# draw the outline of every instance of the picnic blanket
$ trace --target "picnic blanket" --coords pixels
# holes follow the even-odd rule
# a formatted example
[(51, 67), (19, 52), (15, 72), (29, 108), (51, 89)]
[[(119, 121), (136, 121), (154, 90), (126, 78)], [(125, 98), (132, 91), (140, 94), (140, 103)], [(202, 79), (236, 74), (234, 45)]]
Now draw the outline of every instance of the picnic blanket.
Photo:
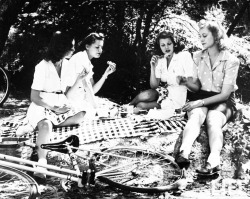
[[(186, 123), (186, 120), (182, 118), (172, 118), (168, 120), (154, 120), (146, 119), (142, 116), (134, 116), (136, 117), (125, 118), (121, 118), (108, 120), (86, 120), (79, 125), (70, 126), (53, 128), (53, 132), (51, 135), (51, 141), (58, 141), (63, 139), (73, 134), (78, 136), (80, 140), (80, 144), (84, 144), (104, 140), (118, 138), (144, 136), (149, 136), (150, 134), (163, 133), (169, 133), (178, 132), (182, 131)], [(7, 122), (3, 122), (0, 128), (1, 132), (2, 132), (1, 137), (15, 137), (15, 131), (21, 123), (14, 123), (10, 121), (5, 121)], [(31, 138), (34, 142), (36, 141), (37, 131), (33, 132), (35, 133), (23, 136), (27, 138)]]
[[(92, 120), (88, 119), (84, 121), (79, 125), (70, 126), (64, 127), (59, 127), (53, 128), (53, 132), (51, 135), (51, 141), (58, 141), (63, 139), (73, 134), (78, 136), (80, 140), (80, 144), (84, 144), (104, 140), (118, 138), (131, 137), (146, 136), (158, 133), (170, 133), (179, 132), (183, 129), (186, 124), (186, 120), (181, 117), (174, 116), (168, 120), (160, 120), (147, 118), (145, 115), (131, 115), (128, 117), (123, 118), (119, 117), (115, 118), (97, 119)], [(17, 128), (22, 124), (23, 120), (16, 120), (7, 121), (0, 121), (0, 137), (16, 137), (15, 133)], [(111, 101), (106, 98), (98, 98), (99, 108), (105, 107), (105, 109), (113, 110), (115, 108), (121, 108), (121, 106)], [(32, 133), (22, 137), (31, 138), (34, 143), (36, 142), (37, 130)]]

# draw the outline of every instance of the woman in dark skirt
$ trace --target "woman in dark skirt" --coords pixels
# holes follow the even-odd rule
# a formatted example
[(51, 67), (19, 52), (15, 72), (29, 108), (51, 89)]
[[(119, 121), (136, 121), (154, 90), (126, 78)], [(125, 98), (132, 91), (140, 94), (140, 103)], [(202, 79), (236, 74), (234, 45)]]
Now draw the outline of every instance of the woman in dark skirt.
[(190, 163), (189, 156), (192, 145), (198, 136), (199, 134), (201, 125), (206, 121), (206, 125), (209, 139), (210, 153), (206, 163), (206, 164), (196, 171), (205, 174), (209, 174), (219, 169), (220, 161), (220, 154), (223, 144), (223, 137), (222, 128), (233, 116), (236, 111), (234, 99), (234, 92), (237, 88), (236, 81), (239, 65), (239, 60), (228, 51), (226, 49), (226, 32), (218, 22), (205, 20), (201, 20), (199, 23), (199, 30), (200, 40), (203, 46), (203, 50), (198, 52), (194, 53), (193, 57), (195, 66), (194, 69), (194, 82), (201, 85), (201, 90), (191, 96), (190, 101), (184, 105), (183, 110), (188, 112), (188, 121), (183, 133), (183, 138), (180, 150), (175, 159), (181, 168), (185, 168), (187, 169)]

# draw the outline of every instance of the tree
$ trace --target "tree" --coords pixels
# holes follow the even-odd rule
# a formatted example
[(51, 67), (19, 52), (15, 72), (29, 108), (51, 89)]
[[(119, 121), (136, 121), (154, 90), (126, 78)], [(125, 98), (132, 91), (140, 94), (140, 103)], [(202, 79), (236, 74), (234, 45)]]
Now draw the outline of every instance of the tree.
[(229, 27), (228, 32), (227, 30), (227, 35), (230, 36), (233, 32), (233, 31), (238, 23), (239, 23), (240, 19), (242, 18), (245, 13), (245, 12), (249, 6), (249, 0), (245, 0), (245, 1), (242, 6), (238, 13)]
[(16, 22), (18, 14), (20, 13), (21, 9), (24, 5), (25, 4), (25, 0), (3, 0), (1, 1), (0, 2), (0, 43), (0, 54), (2, 53), (5, 43), (6, 39), (7, 41), (9, 31), (11, 26)]

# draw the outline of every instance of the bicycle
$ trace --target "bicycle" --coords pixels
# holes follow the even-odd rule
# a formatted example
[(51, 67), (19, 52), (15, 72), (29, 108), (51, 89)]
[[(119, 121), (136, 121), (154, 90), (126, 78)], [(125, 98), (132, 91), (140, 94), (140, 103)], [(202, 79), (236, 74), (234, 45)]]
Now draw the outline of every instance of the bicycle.
[[(129, 147), (121, 146), (99, 151), (91, 149), (83, 149), (79, 148), (79, 138), (73, 135), (60, 142), (40, 145), (41, 147), (48, 150), (55, 151), (69, 155), (74, 170), (51, 165), (42, 165), (34, 161), (26, 160), (16, 157), (0, 154), (0, 165), (7, 166), (7, 168), (0, 167), (0, 173), (5, 172), (9, 174), (10, 170), (12, 170), (12, 175), (18, 176), (19, 169), (32, 172), (39, 172), (51, 176), (57, 177), (63, 180), (62, 186), (66, 191), (70, 190), (70, 186), (71, 182), (76, 182), (79, 187), (87, 188), (95, 185), (95, 183), (99, 181), (120, 189), (134, 192), (147, 193), (155, 193), (164, 192), (179, 188), (180, 184), (178, 180), (182, 178), (180, 169), (171, 156), (141, 148), (135, 147)], [(30, 193), (26, 193), (28, 198), (35, 198), (37, 193), (37, 184), (33, 182), (25, 184), (30, 188), (25, 188)], [(78, 151), (87, 151), (92, 154), (88, 156), (86, 165), (80, 165), (77, 161), (77, 157), (86, 158), (75, 153)], [(4, 182), (5, 187), (13, 186), (8, 178), (8, 180), (1, 179), (3, 175), (0, 175), (0, 188)], [(50, 170), (41, 171), (41, 167)], [(2, 193), (0, 191), (0, 198), (3, 198)], [(25, 166), (27, 165), (32, 165), (33, 167)], [(20, 162), (25, 165), (18, 164)], [(26, 173), (25, 178), (28, 178)], [(19, 185), (14, 186), (19, 188)], [(16, 170), (10, 168), (12, 168), (18, 169)]]
[(9, 95), (10, 91), (10, 77), (7, 71), (8, 70), (5, 70), (1, 65), (0, 67), (0, 106), (4, 105), (3, 104), (7, 99)]

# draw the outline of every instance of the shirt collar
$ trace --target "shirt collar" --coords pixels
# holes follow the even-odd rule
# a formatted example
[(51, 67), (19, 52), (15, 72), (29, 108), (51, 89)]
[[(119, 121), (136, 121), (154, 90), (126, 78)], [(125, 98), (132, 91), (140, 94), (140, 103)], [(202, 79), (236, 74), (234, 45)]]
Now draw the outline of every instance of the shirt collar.
[(84, 50), (83, 53), (84, 60), (88, 61), (88, 62), (91, 66), (92, 64), (89, 58), (86, 50)]
[[(220, 53), (218, 59), (221, 61), (225, 61), (229, 59), (229, 58), (228, 54), (226, 50), (224, 50), (220, 51)], [(207, 52), (207, 50), (203, 50), (202, 52), (201, 59), (208, 60), (209, 60), (208, 50)]]

